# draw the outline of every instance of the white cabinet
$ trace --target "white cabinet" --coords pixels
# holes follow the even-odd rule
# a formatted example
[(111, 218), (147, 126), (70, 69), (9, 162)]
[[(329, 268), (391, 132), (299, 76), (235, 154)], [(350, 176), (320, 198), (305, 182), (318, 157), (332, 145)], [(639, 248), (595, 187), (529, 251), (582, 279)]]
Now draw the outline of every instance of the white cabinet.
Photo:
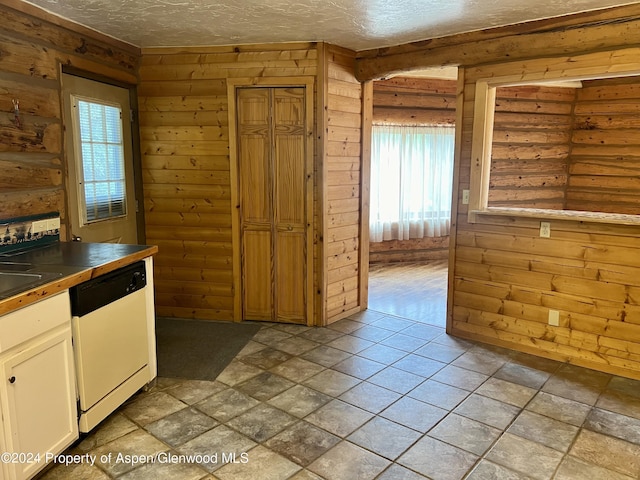
[[(78, 438), (75, 376), (71, 338), (71, 317), (67, 291), (0, 317), (0, 335), (5, 341), (0, 352), (0, 407), (4, 424), (4, 451), (15, 455), (14, 462), (4, 464), (6, 479), (21, 480), (30, 478), (45, 466), (48, 454), (59, 454)], [(16, 330), (15, 326), (20, 320), (29, 332), (25, 335), (24, 328)], [(10, 342), (11, 337), (21, 343)], [(28, 462), (36, 459), (39, 454), (39, 461)]]

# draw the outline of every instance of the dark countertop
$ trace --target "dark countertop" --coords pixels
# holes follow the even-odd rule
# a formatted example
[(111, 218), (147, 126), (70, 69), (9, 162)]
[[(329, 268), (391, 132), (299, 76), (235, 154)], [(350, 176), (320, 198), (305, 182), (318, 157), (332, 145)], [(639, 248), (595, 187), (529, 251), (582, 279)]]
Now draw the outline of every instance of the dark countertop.
[(155, 254), (159, 250), (156, 246), (101, 243), (59, 242), (53, 244), (26, 251), (14, 253), (0, 257), (0, 262), (9, 262), (17, 264), (29, 264), (29, 272), (48, 274), (55, 274), (53, 279), (50, 275), (43, 277), (44, 283), (21, 291), (4, 298), (0, 295), (0, 314), (6, 313), (44, 298), (121, 267)]

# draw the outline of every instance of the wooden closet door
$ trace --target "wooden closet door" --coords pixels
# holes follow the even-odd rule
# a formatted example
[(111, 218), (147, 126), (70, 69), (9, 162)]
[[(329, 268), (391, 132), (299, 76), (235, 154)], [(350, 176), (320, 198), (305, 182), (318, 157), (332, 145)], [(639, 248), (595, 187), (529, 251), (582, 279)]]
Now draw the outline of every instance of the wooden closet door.
[(281, 88), (273, 90), (274, 120), (274, 193), (275, 267), (277, 281), (275, 295), (276, 318), (283, 321), (299, 323), (305, 323), (306, 257), (306, 230), (305, 155), (304, 88)]
[(237, 109), (238, 163), (240, 204), (243, 319), (306, 323), (306, 225), (304, 88), (271, 88), (253, 87), (237, 89)]
[(241, 236), (243, 319), (271, 320), (273, 315), (272, 228), (273, 209), (272, 205), (271, 142), (271, 122), (270, 93), (268, 89), (251, 88), (238, 90), (238, 152), (241, 219)]

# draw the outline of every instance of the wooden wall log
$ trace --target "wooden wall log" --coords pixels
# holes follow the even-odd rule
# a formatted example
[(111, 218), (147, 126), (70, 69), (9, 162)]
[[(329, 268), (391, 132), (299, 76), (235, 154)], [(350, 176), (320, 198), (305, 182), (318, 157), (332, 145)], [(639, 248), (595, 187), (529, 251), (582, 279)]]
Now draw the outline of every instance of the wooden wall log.
[[(61, 236), (64, 240), (67, 234), (66, 199), (65, 191), (67, 160), (63, 150), (62, 105), (60, 77), (61, 64), (82, 68), (93, 74), (135, 84), (140, 52), (136, 48), (47, 13), (37, 7), (14, 0), (6, 0), (0, 7), (0, 133), (0, 187), (4, 191), (0, 197), (0, 219), (57, 211), (61, 213)], [(13, 100), (19, 100), (19, 122), (14, 117)]]

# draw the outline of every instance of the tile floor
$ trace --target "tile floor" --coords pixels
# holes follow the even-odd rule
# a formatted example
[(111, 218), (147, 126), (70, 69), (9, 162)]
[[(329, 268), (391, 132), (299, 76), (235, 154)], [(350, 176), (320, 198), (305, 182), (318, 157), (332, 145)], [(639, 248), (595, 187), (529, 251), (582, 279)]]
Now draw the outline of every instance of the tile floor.
[[(384, 480), (531, 479), (640, 479), (640, 382), (449, 337), (443, 331), (443, 315), (422, 315), (420, 307), (401, 315), (388, 313), (394, 294), (387, 303), (380, 301), (376, 308), (350, 317), (323, 329), (267, 323), (214, 382), (192, 381), (160, 378), (153, 389), (136, 395), (89, 435), (65, 453), (97, 455), (95, 466), (84, 460), (72, 466), (58, 465), (41, 476), (45, 479), (265, 480), (270, 479)], [(423, 295), (419, 301), (442, 302), (442, 297)], [(378, 283), (372, 271), (372, 299)], [(146, 458), (156, 459), (155, 463), (141, 463)]]

